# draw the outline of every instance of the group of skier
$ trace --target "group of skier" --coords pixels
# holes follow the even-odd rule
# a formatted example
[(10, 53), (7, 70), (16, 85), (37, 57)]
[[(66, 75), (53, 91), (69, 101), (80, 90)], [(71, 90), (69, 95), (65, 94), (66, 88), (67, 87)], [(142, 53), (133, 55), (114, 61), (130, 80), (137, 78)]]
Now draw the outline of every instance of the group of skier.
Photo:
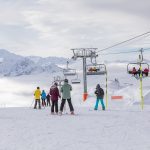
[[(54, 83), (50, 88), (49, 92), (46, 96), (46, 92), (43, 90), (41, 93), (40, 88), (41, 87), (37, 87), (36, 91), (34, 93), (35, 98), (35, 102), (34, 109), (37, 109), (37, 104), (39, 105), (39, 109), (41, 109), (41, 103), (40, 98), (42, 101), (42, 106), (44, 107), (49, 105), (50, 107), (51, 105), (51, 114), (57, 114), (62, 115), (63, 109), (64, 111), (64, 106), (67, 100), (69, 106), (71, 115), (74, 115), (74, 108), (72, 104), (71, 97), (72, 86), (68, 83), (68, 79), (66, 79), (65, 78), (64, 83), (61, 87), (60, 91), (59, 91), (57, 82), (54, 82)], [(104, 95), (104, 91), (100, 86), (100, 84), (97, 84), (95, 92), (96, 96), (96, 101), (95, 105), (94, 110), (98, 110), (98, 108), (99, 102), (100, 102), (102, 106), (102, 110), (105, 110), (105, 106), (103, 101)], [(63, 98), (61, 99), (60, 110), (58, 107), (58, 102), (59, 98)], [(47, 105), (45, 101), (45, 100), (47, 99)], [(51, 104), (50, 102), (51, 99)]]
[(39, 105), (39, 109), (41, 109), (41, 103), (40, 98), (42, 101), (42, 105), (43, 107), (50, 106), (51, 106), (50, 99), (50, 97), (48, 93), (46, 96), (46, 93), (43, 89), (41, 93), (40, 88), (41, 87), (37, 87), (36, 91), (34, 93), (35, 98), (35, 102), (34, 109), (38, 108), (37, 107), (37, 103)]
[[(74, 112), (74, 109), (72, 104), (71, 97), (72, 86), (68, 83), (68, 79), (66, 79), (65, 78), (64, 83), (61, 87), (60, 91), (59, 91), (57, 82), (56, 82), (51, 86), (48, 94), (47, 97), (49, 96), (49, 100), (51, 100), (51, 114), (53, 115), (54, 113), (58, 114), (58, 101), (60, 97), (61, 99), (61, 95), (60, 92), (62, 93), (62, 100), (61, 102), (59, 114), (61, 115), (63, 111), (65, 103), (66, 103), (66, 99), (69, 105), (70, 111), (73, 116)], [(38, 108), (37, 107), (37, 102), (39, 106), (39, 109), (41, 109), (41, 104), (40, 99), (42, 99), (42, 106), (43, 104), (45, 105), (46, 94), (44, 90), (41, 92), (39, 87), (37, 87), (36, 91), (34, 93), (35, 98), (35, 102), (34, 109)]]

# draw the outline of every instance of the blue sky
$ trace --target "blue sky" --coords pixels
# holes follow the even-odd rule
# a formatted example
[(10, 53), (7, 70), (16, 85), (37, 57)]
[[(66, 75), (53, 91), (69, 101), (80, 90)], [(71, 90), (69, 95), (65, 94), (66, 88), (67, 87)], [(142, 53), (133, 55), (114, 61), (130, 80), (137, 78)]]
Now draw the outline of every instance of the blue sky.
[[(72, 55), (71, 48), (88, 47), (96, 47), (101, 49), (132, 37), (145, 32), (150, 31), (150, 0), (110, 0), (42, 0), (0, 0), (0, 48), (4, 48), (9, 50), (14, 53), (27, 56), (28, 55), (48, 56), (71, 57)], [(129, 49), (138, 49), (142, 47), (150, 47), (150, 37), (146, 37), (141, 40), (137, 40), (128, 44), (123, 45), (113, 49), (109, 50), (110, 52), (125, 51)], [(113, 56), (109, 57), (117, 59), (118, 56)], [(124, 55), (119, 57), (125, 57)], [(105, 58), (108, 59), (108, 56)]]

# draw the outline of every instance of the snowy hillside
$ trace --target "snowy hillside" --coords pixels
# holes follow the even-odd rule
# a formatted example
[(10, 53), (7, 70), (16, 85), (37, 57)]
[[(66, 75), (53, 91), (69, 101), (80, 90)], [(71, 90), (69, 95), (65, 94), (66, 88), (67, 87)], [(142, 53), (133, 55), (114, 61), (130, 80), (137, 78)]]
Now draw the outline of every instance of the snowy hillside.
[(53, 73), (56, 72), (61, 71), (61, 68), (56, 65), (59, 64), (65, 64), (67, 60), (67, 59), (64, 58), (50, 57), (45, 58), (33, 56), (29, 57), (25, 57), (21, 56), (11, 53), (8, 51), (1, 49), (0, 50), (0, 57), (2, 61), (3, 59), (3, 63), (0, 63), (0, 74), (4, 76), (14, 76), (27, 75), (41, 73), (45, 72), (49, 73)]

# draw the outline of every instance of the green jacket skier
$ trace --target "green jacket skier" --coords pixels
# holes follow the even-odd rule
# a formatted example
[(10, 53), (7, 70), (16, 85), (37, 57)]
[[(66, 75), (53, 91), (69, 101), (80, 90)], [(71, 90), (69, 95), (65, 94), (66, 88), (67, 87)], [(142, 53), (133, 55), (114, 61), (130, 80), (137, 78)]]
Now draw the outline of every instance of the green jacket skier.
[(62, 98), (60, 109), (60, 116), (62, 114), (63, 110), (66, 100), (68, 101), (69, 106), (71, 114), (74, 114), (74, 110), (71, 100), (71, 95), (72, 87), (69, 83), (68, 85), (68, 79), (66, 79), (65, 78), (64, 83), (61, 88)]
[(72, 91), (72, 87), (69, 83), (68, 85), (68, 82), (64, 82), (63, 86), (61, 88), (62, 98), (65, 99), (70, 99), (71, 97), (71, 92), (69, 91)]

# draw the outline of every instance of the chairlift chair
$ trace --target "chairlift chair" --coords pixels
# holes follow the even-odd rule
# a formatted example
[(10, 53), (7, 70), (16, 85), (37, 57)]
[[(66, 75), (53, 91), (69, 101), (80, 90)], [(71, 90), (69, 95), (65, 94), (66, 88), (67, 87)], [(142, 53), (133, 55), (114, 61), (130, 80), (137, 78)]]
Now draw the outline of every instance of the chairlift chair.
[(80, 84), (81, 82), (82, 81), (78, 78), (78, 74), (76, 78), (71, 80), (71, 83), (74, 84)]
[(86, 70), (87, 75), (102, 75), (106, 74), (107, 70), (106, 72), (106, 68), (105, 64), (93, 64), (91, 65), (87, 65)]
[(68, 76), (75, 76), (76, 74), (76, 69), (72, 69), (68, 67), (69, 65), (69, 61), (67, 61), (67, 65), (65, 69), (63, 69), (63, 73), (65, 77)]
[[(142, 67), (142, 69), (144, 69), (147, 68), (148, 71), (147, 72), (147, 76), (146, 76), (146, 72), (144, 70), (142, 70), (142, 75), (144, 75), (145, 74), (145, 77), (148, 77), (148, 74), (149, 74), (149, 64), (148, 63), (130, 63), (127, 65), (127, 73), (130, 74), (134, 75), (134, 76), (140, 73), (138, 70), (140, 68), (140, 64), (141, 64)], [(135, 73), (133, 72), (133, 67), (135, 67), (136, 70)], [(144, 77), (144, 76), (143, 77)]]
[(63, 72), (64, 76), (75, 76), (76, 74), (76, 70), (74, 69), (67, 68), (69, 69), (63, 69)]

